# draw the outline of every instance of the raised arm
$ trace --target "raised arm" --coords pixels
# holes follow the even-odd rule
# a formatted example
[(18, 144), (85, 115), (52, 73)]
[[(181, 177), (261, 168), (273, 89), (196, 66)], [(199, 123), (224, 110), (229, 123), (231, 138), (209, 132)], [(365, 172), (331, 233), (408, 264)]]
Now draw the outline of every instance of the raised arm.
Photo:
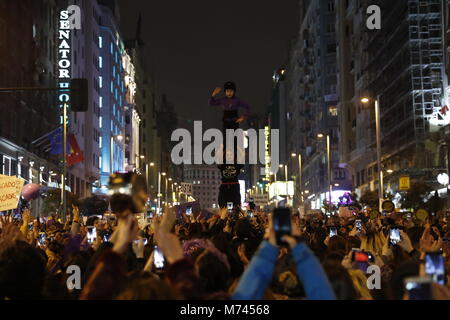
[(222, 99), (217, 98), (217, 96), (221, 91), (222, 89), (218, 87), (216, 88), (215, 88), (210, 98), (209, 99), (208, 104), (211, 106), (219, 106), (223, 104), (221, 100)]
[(312, 300), (335, 300), (336, 298), (331, 285), (320, 263), (308, 246), (303, 243), (297, 243), (293, 237), (287, 236), (282, 237), (289, 245), (292, 249), (293, 256), (296, 266), (297, 274), (302, 283), (305, 290), (307, 299)]

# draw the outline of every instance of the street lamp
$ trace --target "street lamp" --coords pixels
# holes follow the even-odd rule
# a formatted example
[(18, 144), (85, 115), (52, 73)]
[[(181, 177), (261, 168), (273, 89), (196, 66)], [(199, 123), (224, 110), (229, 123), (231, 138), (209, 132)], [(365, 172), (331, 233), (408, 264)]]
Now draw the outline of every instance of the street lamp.
[(158, 214), (160, 213), (161, 203), (161, 196), (162, 198), (161, 189), (161, 176), (165, 176), (167, 174), (164, 172), (158, 172), (158, 191), (157, 198)]
[[(377, 161), (379, 192), (379, 209), (381, 213), (382, 208), (381, 208), (384, 196), (383, 178), (383, 174), (381, 166), (381, 151), (380, 120), (380, 106), (379, 108), (380, 95), (377, 95), (377, 98), (375, 100), (375, 110), (376, 132), (376, 141), (377, 157)], [(370, 99), (367, 97), (363, 97), (361, 100), (362, 103), (365, 104), (369, 103)]]
[[(301, 204), (303, 204), (304, 198), (303, 199), (302, 184), (302, 157), (300, 153), (298, 155), (298, 167), (299, 173), (299, 192), (301, 196)], [(293, 158), (297, 157), (297, 155), (296, 153), (292, 153), (291, 156)]]
[[(331, 206), (331, 195), (332, 191), (331, 176), (331, 157), (330, 142), (330, 138), (329, 134), (326, 135), (327, 149), (327, 161), (328, 181), (329, 195), (328, 199)], [(316, 136), (320, 139), (324, 137), (324, 134), (320, 133)]]

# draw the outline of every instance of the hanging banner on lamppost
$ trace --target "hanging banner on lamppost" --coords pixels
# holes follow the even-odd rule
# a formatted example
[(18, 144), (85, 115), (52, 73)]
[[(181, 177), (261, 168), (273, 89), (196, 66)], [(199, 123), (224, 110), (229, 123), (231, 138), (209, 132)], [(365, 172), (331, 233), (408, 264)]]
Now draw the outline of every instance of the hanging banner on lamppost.
[(181, 192), (184, 194), (188, 195), (192, 195), (193, 193), (192, 189), (192, 185), (193, 184), (189, 183), (182, 182), (181, 185)]
[(408, 176), (401, 176), (399, 179), (399, 190), (403, 191), (411, 189), (410, 188), (410, 177)]

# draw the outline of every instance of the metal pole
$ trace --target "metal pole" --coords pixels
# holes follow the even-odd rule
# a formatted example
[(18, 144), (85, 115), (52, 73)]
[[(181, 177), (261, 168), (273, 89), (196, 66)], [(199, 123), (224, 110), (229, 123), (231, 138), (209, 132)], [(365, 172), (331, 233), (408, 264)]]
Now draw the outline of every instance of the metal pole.
[(160, 201), (160, 197), (161, 181), (161, 172), (158, 172), (158, 186), (157, 203), (157, 209), (159, 214), (160, 209), (160, 205), (161, 205)]
[(115, 137), (111, 136), (110, 143), (110, 174), (113, 174), (113, 148), (114, 138)]
[(381, 208), (384, 196), (383, 181), (383, 175), (381, 165), (381, 152), (380, 121), (380, 115), (379, 100), (380, 96), (378, 95), (376, 100), (375, 101), (375, 108), (376, 130), (376, 137), (377, 159), (378, 177), (379, 187), (378, 185), (379, 193), (379, 209), (381, 213), (382, 208)]
[(62, 188), (62, 193), (63, 211), (62, 215), (61, 215), (64, 222), (66, 221), (67, 200), (66, 197), (66, 187), (65, 182), (67, 174), (67, 120), (67, 105), (68, 104), (64, 103), (63, 112), (63, 167)]
[(286, 163), (285, 168), (285, 175), (286, 191), (286, 208), (288, 205), (288, 197), (289, 199), (288, 192), (288, 166)]
[(146, 176), (147, 188), (148, 192), (150, 191), (149, 182), (149, 165), (150, 164), (146, 163)]
[(302, 177), (302, 158), (300, 153), (298, 158), (299, 164), (299, 190), (301, 198), (301, 205), (303, 205), (303, 200), (304, 202), (303, 195)]
[(329, 195), (328, 200), (329, 198), (329, 203), (331, 206), (331, 193), (332, 189), (331, 182), (331, 159), (330, 140), (330, 135), (327, 135), (327, 150), (328, 168), (328, 181), (329, 191)]
[(165, 199), (166, 205), (167, 207), (168, 199), (168, 179), (166, 175), (165, 182)]

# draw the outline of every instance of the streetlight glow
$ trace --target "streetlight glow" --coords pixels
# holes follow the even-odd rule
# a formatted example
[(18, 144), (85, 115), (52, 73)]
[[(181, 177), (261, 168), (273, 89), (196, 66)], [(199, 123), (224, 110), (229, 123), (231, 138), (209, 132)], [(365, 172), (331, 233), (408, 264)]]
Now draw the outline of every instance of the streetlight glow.
[(319, 138), (323, 138), (325, 136), (321, 133), (320, 133), (316, 136)]
[(365, 104), (366, 104), (370, 101), (369, 98), (365, 97), (361, 99), (361, 102)]

